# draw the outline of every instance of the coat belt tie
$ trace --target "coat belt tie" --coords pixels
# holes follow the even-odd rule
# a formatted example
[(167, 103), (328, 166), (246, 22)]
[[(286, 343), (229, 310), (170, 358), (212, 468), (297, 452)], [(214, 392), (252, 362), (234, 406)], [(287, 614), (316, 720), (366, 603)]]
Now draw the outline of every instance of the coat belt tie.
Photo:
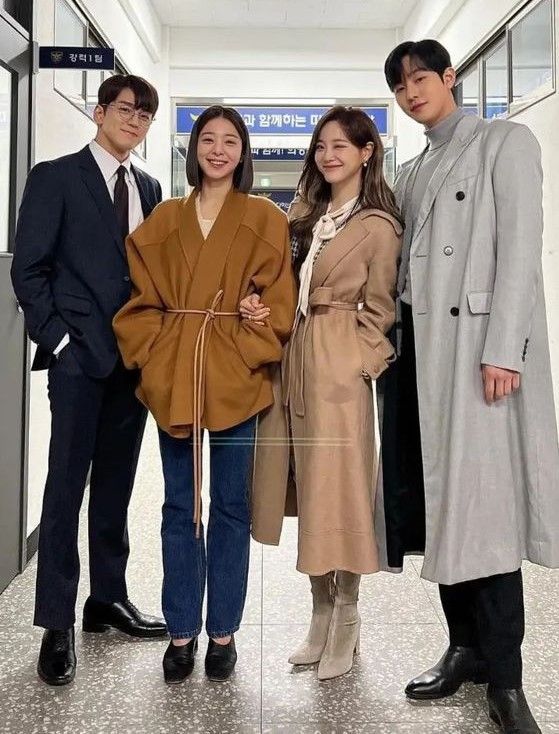
[[(349, 302), (332, 300), (332, 287), (318, 287), (310, 294), (309, 301), (309, 305), (311, 312), (318, 307), (323, 307), (336, 310), (358, 311), (362, 306), (362, 302)], [(308, 330), (311, 322), (310, 313), (305, 317), (299, 312), (296, 317), (292, 334), (294, 333), (301, 319), (304, 319), (302, 336), (301, 341), (301, 353), (300, 364), (298, 365), (299, 379), (299, 387), (298, 394), (295, 395), (295, 406), (300, 408), (301, 415), (305, 415), (304, 387), (304, 353)], [(293, 382), (293, 339), (290, 339), (288, 348), (287, 361), (288, 383), (287, 388), (284, 392), (284, 405), (287, 405)]]
[(213, 299), (210, 307), (206, 309), (166, 309), (168, 313), (203, 315), (204, 319), (197, 334), (194, 353), (193, 398), (193, 450), (194, 506), (193, 521), (196, 526), (196, 538), (200, 537), (202, 502), (202, 420), (204, 397), (205, 371), (206, 359), (207, 332), (211, 324), (217, 316), (232, 317), (239, 317), (240, 311), (233, 312), (217, 311), (216, 309), (223, 296), (223, 290), (219, 290)]

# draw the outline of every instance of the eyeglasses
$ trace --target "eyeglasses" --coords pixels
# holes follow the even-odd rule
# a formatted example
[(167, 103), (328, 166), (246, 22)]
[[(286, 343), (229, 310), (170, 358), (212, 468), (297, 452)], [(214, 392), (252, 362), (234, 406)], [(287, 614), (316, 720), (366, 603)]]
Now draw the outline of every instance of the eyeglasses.
[(100, 106), (105, 107), (111, 107), (115, 109), (117, 114), (122, 121), (129, 122), (137, 115), (138, 123), (141, 127), (148, 128), (154, 120), (153, 115), (142, 110), (138, 110), (133, 107), (132, 106), (120, 103), (108, 103)]

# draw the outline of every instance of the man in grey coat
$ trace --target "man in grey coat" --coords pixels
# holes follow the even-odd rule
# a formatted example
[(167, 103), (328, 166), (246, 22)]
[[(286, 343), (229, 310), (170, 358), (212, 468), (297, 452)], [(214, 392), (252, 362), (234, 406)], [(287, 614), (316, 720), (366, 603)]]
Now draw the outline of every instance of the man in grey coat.
[(523, 558), (548, 567), (559, 567), (559, 456), (541, 268), (542, 228), (542, 179), (539, 145), (527, 127), (504, 120), (488, 122), (459, 110), (452, 95), (456, 77), (447, 50), (434, 40), (401, 43), (386, 60), (385, 77), (402, 111), (426, 128), (427, 145), (422, 154), (402, 167), (395, 188), (406, 226), (398, 286), (398, 360), (384, 378), (383, 445), (376, 518), (381, 560), (385, 569), (401, 570), (404, 553), (424, 553), (423, 577), (438, 583), (450, 634), (450, 646), (436, 666), (407, 684), (407, 697), (426, 701), (454, 694), (465, 681), (486, 682), (489, 714), (505, 733), (525, 734), (540, 732), (523, 694), (521, 646), (525, 629), (521, 565)]

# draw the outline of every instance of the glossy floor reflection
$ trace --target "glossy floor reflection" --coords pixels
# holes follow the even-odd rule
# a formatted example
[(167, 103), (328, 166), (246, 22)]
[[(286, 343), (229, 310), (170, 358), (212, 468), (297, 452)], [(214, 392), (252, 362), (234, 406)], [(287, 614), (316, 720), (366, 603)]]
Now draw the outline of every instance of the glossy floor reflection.
[[(435, 586), (419, 579), (420, 560), (410, 558), (402, 576), (377, 575), (363, 580), (360, 607), (363, 620), (361, 652), (350, 675), (319, 684), (315, 667), (294, 668), (287, 663), (289, 653), (305, 634), (310, 608), (308, 580), (294, 571), (296, 522), (289, 520), (279, 548), (252, 547), (249, 593), (243, 626), (237, 637), (239, 660), (234, 678), (227, 684), (209, 683), (202, 672), (206, 641), (202, 639), (195, 673), (185, 685), (169, 687), (162, 682), (161, 659), (167, 642), (131, 640), (120, 634), (89, 635), (76, 631), (78, 670), (74, 684), (58, 689), (47, 687), (36, 678), (35, 669), (41, 631), (32, 627), (35, 562), (0, 596), (0, 733), (5, 734), (149, 734), (255, 732), (301, 734), (496, 734), (497, 728), (486, 718), (483, 687), (467, 686), (454, 697), (443, 702), (420, 705), (407, 702), (402, 691), (407, 680), (434, 662), (446, 645), (446, 632)], [(525, 689), (544, 734), (559, 733), (559, 573), (527, 565), (525, 571), (527, 630), (525, 645)], [(160, 612), (161, 557), (159, 531), (162, 484), (156, 435), (151, 421), (143, 448), (130, 515), (131, 554), (128, 577), (130, 598), (148, 612)], [(83, 575), (78, 604), (78, 619), (87, 593), (87, 550), (83, 531), (81, 538)]]

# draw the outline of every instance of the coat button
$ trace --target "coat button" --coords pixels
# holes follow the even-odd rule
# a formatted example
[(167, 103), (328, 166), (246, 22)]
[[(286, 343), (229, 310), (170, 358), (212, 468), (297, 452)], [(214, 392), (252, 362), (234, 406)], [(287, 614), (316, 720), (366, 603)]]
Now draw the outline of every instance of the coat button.
[(459, 202), (460, 201), (464, 200), (465, 196), (465, 192), (463, 191), (458, 191), (456, 194), (456, 198)]
[(455, 317), (459, 315), (459, 308), (457, 307), (452, 307), (450, 310), (450, 314)]
[(130, 277), (128, 276), (124, 276), (123, 280), (125, 281), (123, 282), (128, 282), (130, 281)]
[(444, 247), (443, 251), (446, 256), (450, 256), (452, 255), (454, 251), (453, 247), (449, 245)]

